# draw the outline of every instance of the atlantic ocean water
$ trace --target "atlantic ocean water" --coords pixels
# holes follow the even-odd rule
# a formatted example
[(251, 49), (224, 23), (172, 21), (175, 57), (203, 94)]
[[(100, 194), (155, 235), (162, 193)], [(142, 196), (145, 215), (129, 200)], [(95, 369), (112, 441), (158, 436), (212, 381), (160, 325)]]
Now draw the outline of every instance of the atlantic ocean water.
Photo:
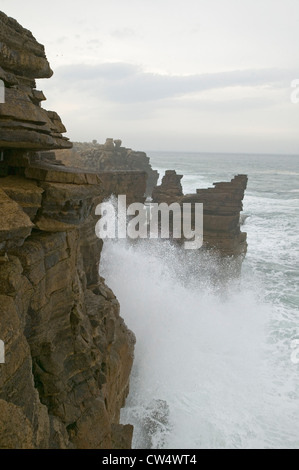
[(221, 279), (223, 272), (214, 258), (193, 253), (187, 253), (167, 242), (146, 241), (132, 245), (123, 240), (105, 242), (102, 258), (102, 274), (117, 295), (121, 305), (121, 314), (129, 328), (135, 333), (137, 341), (129, 395), (121, 416), (121, 422), (134, 424), (133, 448), (181, 449), (299, 449), (299, 276), (299, 156), (285, 155), (214, 154), (165, 152), (148, 152), (152, 166), (162, 177), (165, 169), (174, 169), (185, 176), (182, 180), (184, 193), (194, 192), (198, 188), (212, 187), (213, 182), (230, 180), (235, 174), (248, 174), (249, 180), (244, 200), (245, 221), (242, 230), (247, 232), (248, 249), (240, 279)]

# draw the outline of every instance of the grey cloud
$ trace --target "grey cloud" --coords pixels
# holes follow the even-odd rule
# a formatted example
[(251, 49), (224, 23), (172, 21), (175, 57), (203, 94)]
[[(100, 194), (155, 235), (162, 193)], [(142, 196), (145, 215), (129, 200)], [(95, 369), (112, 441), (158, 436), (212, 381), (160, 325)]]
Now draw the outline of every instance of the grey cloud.
[(87, 44), (100, 45), (102, 45), (102, 42), (98, 39), (94, 38), (96, 39), (91, 39), (87, 41)]
[(129, 28), (123, 28), (121, 29), (117, 29), (111, 32), (111, 36), (121, 39), (131, 38), (132, 37), (136, 36), (136, 35), (135, 31)]
[(58, 38), (56, 42), (60, 44), (61, 43), (63, 43), (68, 40), (67, 36), (62, 36)]
[(112, 81), (120, 81), (127, 80), (131, 76), (135, 76), (139, 74), (139, 68), (134, 65), (123, 63), (104, 63), (96, 66), (88, 65), (82, 65), (80, 64), (58, 67), (55, 72), (56, 77), (60, 80), (67, 80), (71, 84), (81, 85), (82, 81), (87, 81), (91, 82), (96, 81), (105, 81), (109, 84)]
[(185, 100), (183, 99), (178, 100), (172, 99), (165, 101), (165, 104), (168, 110), (172, 110), (176, 111), (179, 107), (180, 110), (207, 112), (218, 113), (245, 111), (274, 107), (277, 106), (277, 102), (269, 97), (265, 96), (261, 97), (251, 97), (245, 96), (241, 98), (232, 98), (221, 100), (209, 99), (197, 100), (193, 100), (189, 98)]
[(91, 94), (98, 94), (98, 89), (108, 101), (122, 103), (129, 103), (148, 102), (169, 99), (207, 90), (217, 89), (240, 86), (262, 86), (289, 87), (291, 79), (295, 76), (293, 71), (274, 69), (238, 70), (226, 72), (181, 76), (177, 75), (173, 76), (149, 73), (145, 73), (140, 67), (125, 63), (106, 63), (95, 66), (85, 65), (73, 65), (61, 67), (56, 70), (56, 78), (65, 82), (67, 80), (69, 85), (81, 87), (81, 89), (88, 89)]

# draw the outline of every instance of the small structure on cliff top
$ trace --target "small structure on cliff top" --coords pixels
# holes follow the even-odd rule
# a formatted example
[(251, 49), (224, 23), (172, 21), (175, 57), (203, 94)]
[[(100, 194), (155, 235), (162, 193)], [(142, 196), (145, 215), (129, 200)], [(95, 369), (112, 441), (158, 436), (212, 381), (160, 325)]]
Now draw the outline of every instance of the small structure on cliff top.
[(141, 171), (147, 173), (146, 196), (151, 196), (153, 190), (157, 183), (159, 177), (159, 173), (151, 167), (150, 161), (145, 152), (137, 151), (122, 146), (122, 140), (119, 139), (107, 138), (105, 144), (99, 144), (96, 142), (86, 143), (74, 142), (71, 150), (60, 150), (55, 152), (58, 159), (68, 166), (76, 166), (82, 169), (93, 171), (100, 173), (111, 171)]

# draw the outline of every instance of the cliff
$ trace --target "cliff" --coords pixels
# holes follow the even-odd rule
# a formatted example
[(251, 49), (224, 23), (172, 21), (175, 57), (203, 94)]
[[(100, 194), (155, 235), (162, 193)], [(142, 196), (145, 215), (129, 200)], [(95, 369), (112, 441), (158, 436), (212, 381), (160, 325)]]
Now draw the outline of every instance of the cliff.
[(95, 141), (88, 143), (83, 143), (75, 142), (72, 150), (60, 150), (56, 152), (56, 157), (68, 166), (77, 166), (86, 170), (91, 170), (99, 172), (114, 171), (144, 171), (147, 175), (146, 195), (151, 196), (153, 188), (156, 186), (159, 176), (158, 172), (152, 169), (149, 158), (145, 152), (137, 151), (122, 146), (122, 141), (118, 139), (114, 140), (111, 138), (107, 138), (105, 144), (99, 144)]
[(118, 425), (120, 409), (123, 405), (128, 392), (129, 376), (133, 360), (134, 338), (119, 315), (119, 305), (114, 295), (98, 275), (97, 262), (100, 257), (102, 242), (94, 236), (95, 221), (93, 216), (95, 205), (107, 195), (100, 181), (93, 175), (81, 173), (60, 172), (36, 168), (27, 168), (30, 179), (17, 176), (9, 176), (1, 180), (1, 197), (0, 320), (1, 337), (5, 345), (5, 364), (0, 365), (0, 409), (10, 406), (10, 411), (7, 422), (4, 414), (0, 413), (0, 447), (28, 447), (28, 442), (23, 440), (23, 432), (18, 439), (11, 427), (11, 415), (15, 409), (15, 421), (25, 422), (32, 436), (29, 444), (33, 447), (62, 447), (93, 448), (130, 447), (132, 428)]
[[(74, 448), (117, 449), (130, 448), (133, 428), (119, 424), (119, 415), (129, 390), (129, 380), (133, 359), (135, 338), (120, 316), (120, 306), (112, 291), (97, 273), (103, 242), (95, 236), (95, 207), (110, 195), (126, 194), (128, 202), (144, 202), (146, 194), (151, 195), (159, 175), (151, 168), (147, 154), (122, 147), (121, 140), (107, 139), (106, 144), (78, 145), (71, 151), (72, 144), (63, 135), (66, 130), (57, 113), (42, 108), (40, 103), (46, 99), (41, 91), (36, 90), (35, 78), (50, 78), (52, 73), (43, 48), (30, 32), (0, 11), (0, 78), (5, 86), (5, 102), (0, 105), (0, 338), (5, 348), (5, 362), (0, 364), (0, 448)], [(208, 248), (217, 248), (222, 254), (236, 256), (246, 252), (246, 234), (240, 233), (239, 220), (247, 177), (240, 175), (228, 183), (217, 183), (214, 188), (199, 191), (193, 195), (183, 195), (180, 176), (169, 170), (163, 179), (162, 185), (154, 190), (154, 200), (161, 202), (204, 202), (204, 242)]]
[(39, 106), (44, 94), (35, 89), (35, 78), (50, 77), (52, 73), (42, 47), (32, 35), (14, 20), (0, 12), (0, 75), (5, 84), (5, 103), (0, 105), (0, 337), (5, 347), (5, 363), (0, 364), (0, 448), (130, 448), (133, 427), (119, 425), (120, 409), (124, 404), (128, 391), (135, 339), (120, 316), (118, 300), (97, 272), (103, 242), (95, 236), (95, 206), (113, 192), (128, 195), (128, 199), (143, 201), (146, 183), (146, 174), (142, 172), (110, 172), (100, 175), (64, 167), (53, 159), (41, 160), (35, 150), (68, 149), (72, 146), (63, 135), (65, 129), (56, 113), (46, 111)]

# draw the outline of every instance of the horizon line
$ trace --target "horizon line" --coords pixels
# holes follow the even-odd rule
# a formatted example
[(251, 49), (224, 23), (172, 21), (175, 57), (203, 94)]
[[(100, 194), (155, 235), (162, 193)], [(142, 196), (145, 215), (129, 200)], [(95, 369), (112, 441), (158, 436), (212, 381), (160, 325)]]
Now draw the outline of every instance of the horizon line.
[(207, 151), (175, 150), (155, 150), (151, 149), (153, 150), (145, 150), (146, 153), (154, 152), (173, 153), (180, 153), (199, 154), (224, 155), (245, 155), (249, 156), (250, 155), (255, 156), (259, 155), (264, 156), (290, 156), (299, 157), (299, 153), (295, 154), (296, 153), (281, 153), (259, 152), (234, 152), (212, 151)]

